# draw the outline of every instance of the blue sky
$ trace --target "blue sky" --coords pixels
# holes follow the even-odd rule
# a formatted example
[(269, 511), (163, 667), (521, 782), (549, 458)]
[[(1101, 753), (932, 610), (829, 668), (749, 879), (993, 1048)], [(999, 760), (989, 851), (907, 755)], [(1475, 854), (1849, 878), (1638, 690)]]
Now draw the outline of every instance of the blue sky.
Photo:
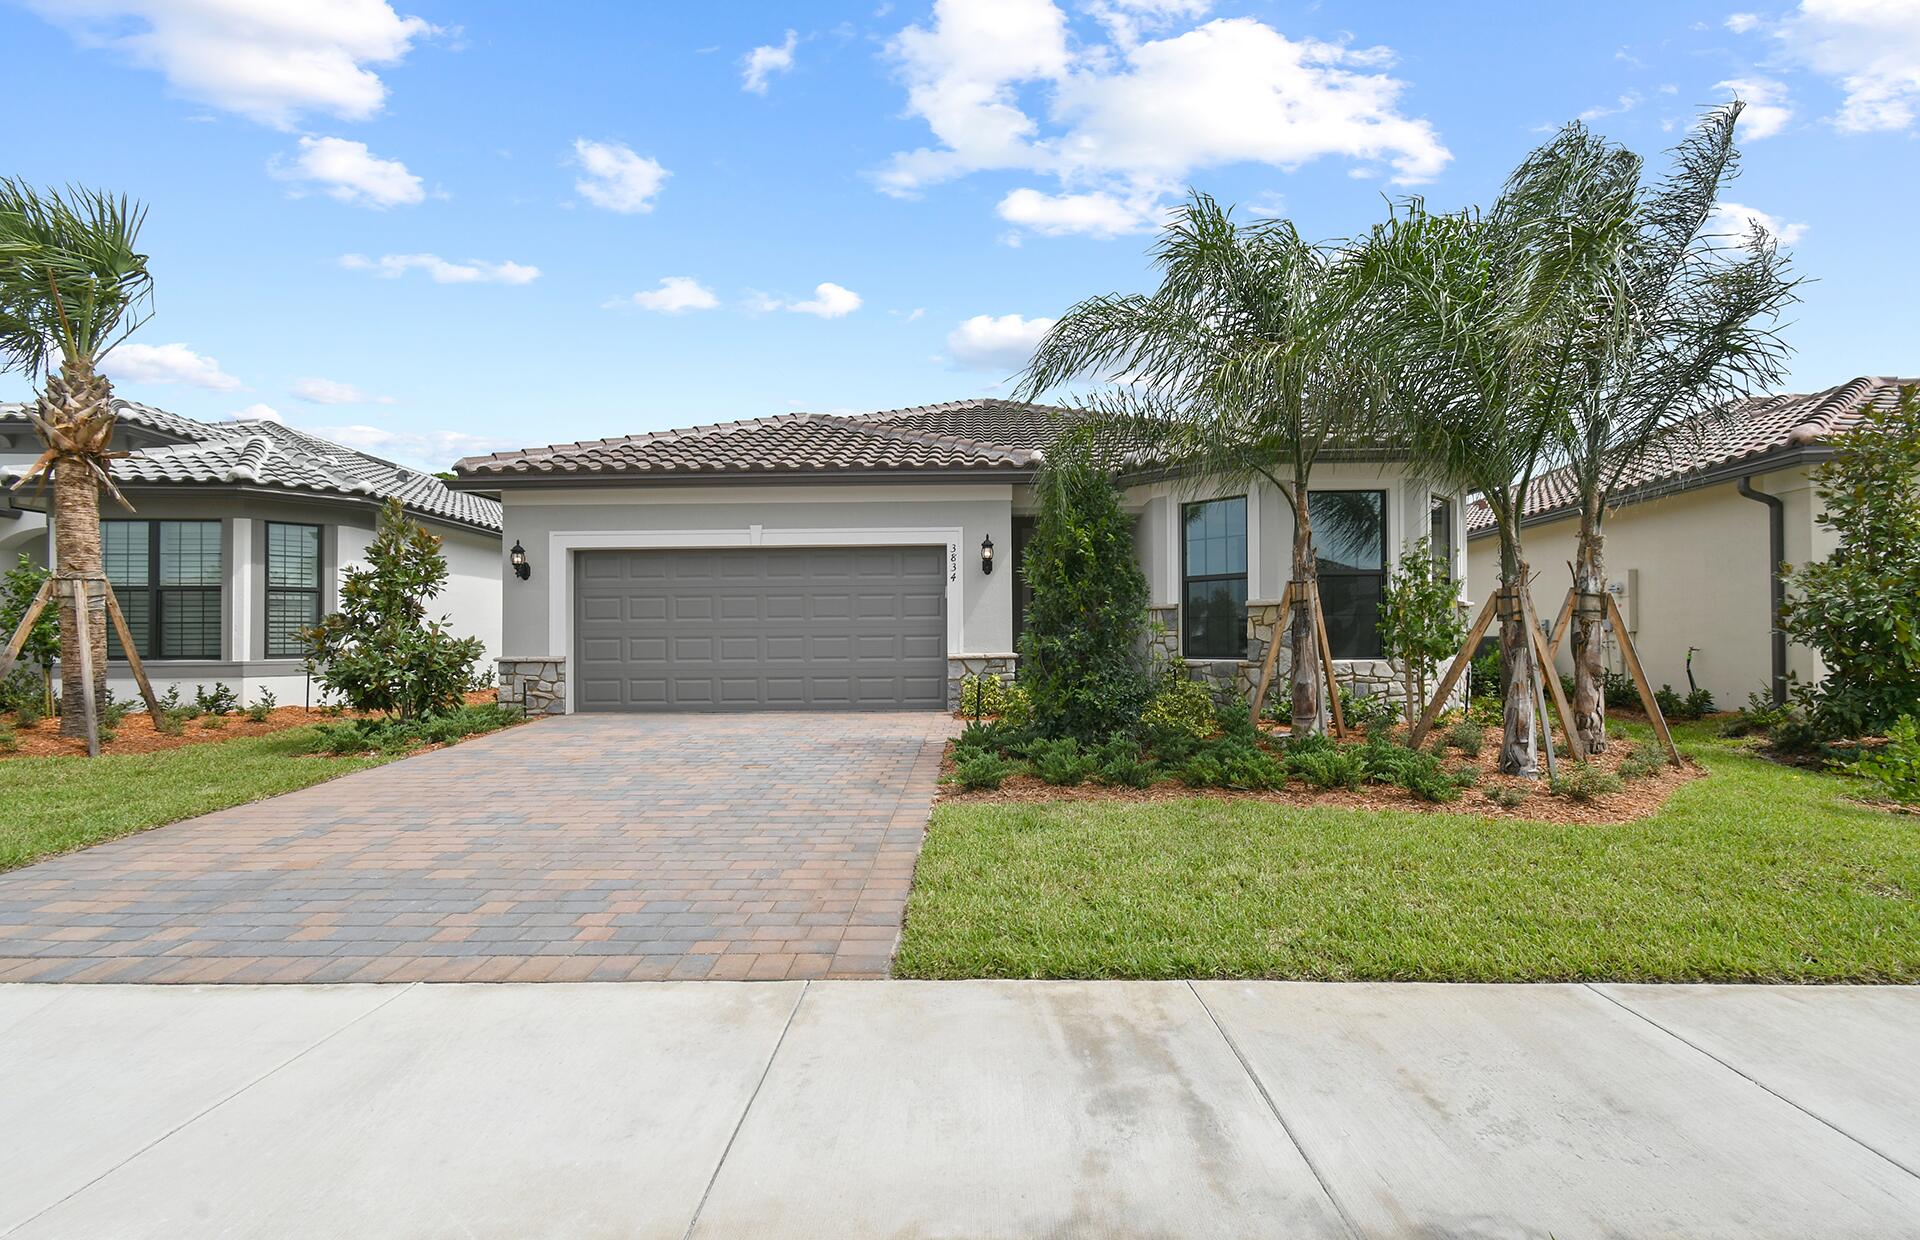
[[(945, 3), (513, 4), (450, 0), (36, 0), (0, 7), (0, 41), (35, 82), (72, 88), (9, 134), (0, 170), (39, 183), (107, 186), (145, 200), (158, 313), (107, 366), (122, 394), (202, 418), (260, 411), (411, 463), (440, 467), (464, 453), (786, 412), (882, 408), (996, 393), (1044, 322), (1082, 295), (1145, 286), (1152, 221), (1188, 184), (1330, 239), (1360, 230), (1384, 213), (1383, 197), (1419, 193), (1443, 208), (1489, 201), (1507, 170), (1555, 125), (1582, 115), (1605, 134), (1655, 158), (1704, 107), (1737, 91), (1752, 102), (1729, 211), (1762, 213), (1812, 279), (1791, 329), (1793, 387), (1820, 388), (1863, 373), (1920, 373), (1917, 248), (1897, 238), (1920, 179), (1920, 0), (1574, 4), (1250, 3), (1233, 0), (949, 0)], [(4, 375), (0, 399), (26, 395), (23, 378)]]

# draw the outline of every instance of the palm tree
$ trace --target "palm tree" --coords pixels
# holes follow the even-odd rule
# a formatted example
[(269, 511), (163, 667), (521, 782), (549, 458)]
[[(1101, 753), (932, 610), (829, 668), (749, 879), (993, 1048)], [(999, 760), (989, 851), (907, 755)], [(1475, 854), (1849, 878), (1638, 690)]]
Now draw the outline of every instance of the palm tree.
[(1348, 329), (1363, 292), (1357, 265), (1345, 251), (1308, 243), (1287, 220), (1269, 219), (1240, 224), (1209, 196), (1194, 192), (1168, 223), (1151, 254), (1162, 281), (1154, 293), (1095, 296), (1071, 307), (1048, 332), (1016, 383), (1017, 395), (1027, 400), (1076, 377), (1114, 385), (1073, 401), (1109, 431), (1153, 459), (1205, 477), (1268, 481), (1284, 498), (1294, 515), (1291, 716), (1296, 735), (1320, 730), (1323, 713), (1314, 625), (1307, 603), (1317, 573), (1308, 492), (1315, 463), (1331, 448), (1364, 441), (1379, 401), (1375, 372), (1360, 347), (1370, 336)]
[[(1576, 598), (1571, 632), (1575, 722), (1589, 752), (1606, 746), (1600, 600), (1606, 589), (1603, 519), (1620, 483), (1651, 455), (1713, 430), (1736, 399), (1780, 381), (1787, 351), (1775, 328), (1779, 314), (1796, 296), (1774, 240), (1762, 231), (1730, 240), (1709, 231), (1715, 205), (1738, 169), (1733, 130), (1743, 105), (1736, 102), (1712, 111), (1673, 153), (1673, 168), (1661, 183), (1641, 195), (1616, 260), (1599, 269), (1600, 279), (1577, 310), (1573, 381), (1578, 388), (1559, 442), (1578, 498), (1579, 528), (1573, 569)], [(1607, 144), (1588, 136), (1596, 154)]]
[(1619, 237), (1631, 216), (1639, 165), (1626, 153), (1593, 145), (1577, 123), (1531, 154), (1512, 174), (1491, 211), (1438, 214), (1413, 199), (1357, 246), (1374, 305), (1364, 321), (1383, 338), (1374, 351), (1387, 368), (1389, 389), (1416, 466), (1480, 493), (1492, 512), (1500, 546), (1502, 593), (1500, 641), (1505, 699), (1500, 769), (1509, 774), (1537, 775), (1534, 697), (1539, 680), (1519, 601), (1529, 581), (1520, 523), (1526, 491), (1562, 441), (1577, 391), (1566, 380), (1578, 341), (1571, 312), (1620, 248)]
[[(97, 369), (105, 353), (148, 318), (152, 286), (145, 255), (135, 249), (145, 210), (134, 201), (93, 190), (39, 191), (17, 180), (0, 178), (0, 370), (20, 370), (43, 383), (28, 413), (46, 448), (15, 487), (36, 476), (52, 479), (56, 555), (60, 574), (98, 579), (103, 574), (99, 506), (101, 488), (126, 505), (107, 473), (115, 422), (110, 383)], [(62, 596), (61, 631), (62, 735), (84, 735), (87, 720), (72, 706), (83, 699), (79, 642), (88, 642), (96, 701), (104, 697), (107, 645), (101, 594), (94, 594), (83, 624), (69, 596)]]

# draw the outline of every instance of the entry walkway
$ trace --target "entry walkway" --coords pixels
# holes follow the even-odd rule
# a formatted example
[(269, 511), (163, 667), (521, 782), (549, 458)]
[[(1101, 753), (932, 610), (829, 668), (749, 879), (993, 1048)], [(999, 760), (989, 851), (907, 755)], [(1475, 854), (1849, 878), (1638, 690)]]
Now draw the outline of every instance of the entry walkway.
[(1836, 1238), (1914, 1236), (1920, 1219), (1920, 992), (1910, 988), (1338, 985), (1293, 983), (788, 983), (769, 984), (110, 987), (0, 986), (1, 1235), (24, 1237), (669, 1237), (1092, 1236)]

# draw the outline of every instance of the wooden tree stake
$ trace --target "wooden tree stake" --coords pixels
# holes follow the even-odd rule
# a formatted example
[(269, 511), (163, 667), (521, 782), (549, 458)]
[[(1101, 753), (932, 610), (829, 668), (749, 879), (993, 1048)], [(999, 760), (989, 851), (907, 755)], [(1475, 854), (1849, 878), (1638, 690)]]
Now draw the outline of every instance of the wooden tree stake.
[(110, 582), (102, 577), (101, 582), (104, 591), (107, 610), (120, 640), (127, 660), (149, 713), (149, 719), (157, 730), (161, 720), (161, 711), (155, 695)]
[(1656, 732), (1668, 752), (1671, 763), (1676, 767), (1684, 765), (1667, 723), (1659, 707), (1638, 657), (1636, 649), (1614, 598), (1610, 592), (1605, 595), (1605, 605), (1619, 641), (1624, 660), (1634, 681), (1643, 705)]
[(1326, 685), (1326, 691), (1331, 710), (1334, 733), (1337, 739), (1344, 740), (1348, 737), (1325, 624), (1317, 578), (1311, 580), (1309, 588), (1310, 600)]
[(1409, 747), (1418, 748), (1423, 738), (1442, 712), (1445, 702), (1471, 662), (1471, 652), (1483, 637), (1496, 612), (1497, 593), (1488, 599), (1442, 678), (1432, 699), (1408, 739)]
[(25, 611), (21, 621), (0, 658), (0, 681), (4, 681), (12, 670), (35, 624), (54, 591), (54, 578), (50, 577), (44, 580)]
[[(1261, 715), (1261, 711), (1277, 661), (1282, 624), (1276, 623), (1263, 661), (1259, 679), (1251, 704), (1251, 719), (1257, 725)], [(1282, 594), (1278, 610), (1279, 616), (1285, 620), (1289, 616), (1293, 599), (1293, 584), (1290, 580)], [(1290, 619), (1285, 627), (1291, 629)]]
[[(1522, 598), (1523, 618), (1539, 663), (1537, 672), (1551, 692), (1552, 702), (1567, 736), (1568, 748), (1578, 762), (1586, 762), (1588, 758), (1583, 741), (1578, 732), (1571, 709), (1559, 680), (1551, 652), (1539, 625), (1529, 592), (1524, 592)], [(1543, 731), (1551, 724), (1542, 719)]]
[(91, 619), (85, 581), (77, 577), (67, 580), (81, 631), (76, 642), (81, 672), (83, 709), (89, 757), (97, 757), (99, 753), (98, 716), (93, 676), (91, 642)]
[(1561, 644), (1568, 632), (1575, 605), (1576, 591), (1570, 588), (1557, 615), (1548, 643), (1548, 648), (1551, 655), (1557, 658)]

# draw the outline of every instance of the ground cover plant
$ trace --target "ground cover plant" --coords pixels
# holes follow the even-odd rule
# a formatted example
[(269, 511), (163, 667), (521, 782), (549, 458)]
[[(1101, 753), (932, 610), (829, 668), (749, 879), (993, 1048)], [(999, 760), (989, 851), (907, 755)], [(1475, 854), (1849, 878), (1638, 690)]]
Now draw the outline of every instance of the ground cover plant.
[[(1043, 802), (992, 797), (952, 797), (937, 806), (918, 867), (895, 971), (907, 977), (1247, 977), (1480, 981), (1920, 981), (1920, 861), (1910, 817), (1858, 802), (1853, 779), (1772, 763), (1707, 722), (1679, 725), (1681, 745), (1706, 775), (1679, 783), (1651, 815), (1614, 823), (1551, 820), (1567, 803), (1532, 784), (1499, 782), (1434, 814), (1345, 802), (1346, 792), (1299, 802), (1277, 794), (1169, 794), (1151, 800), (1089, 795)], [(1644, 725), (1615, 720), (1615, 730), (1645, 750), (1651, 735)], [(1339, 746), (1304, 752), (1355, 754)]]

